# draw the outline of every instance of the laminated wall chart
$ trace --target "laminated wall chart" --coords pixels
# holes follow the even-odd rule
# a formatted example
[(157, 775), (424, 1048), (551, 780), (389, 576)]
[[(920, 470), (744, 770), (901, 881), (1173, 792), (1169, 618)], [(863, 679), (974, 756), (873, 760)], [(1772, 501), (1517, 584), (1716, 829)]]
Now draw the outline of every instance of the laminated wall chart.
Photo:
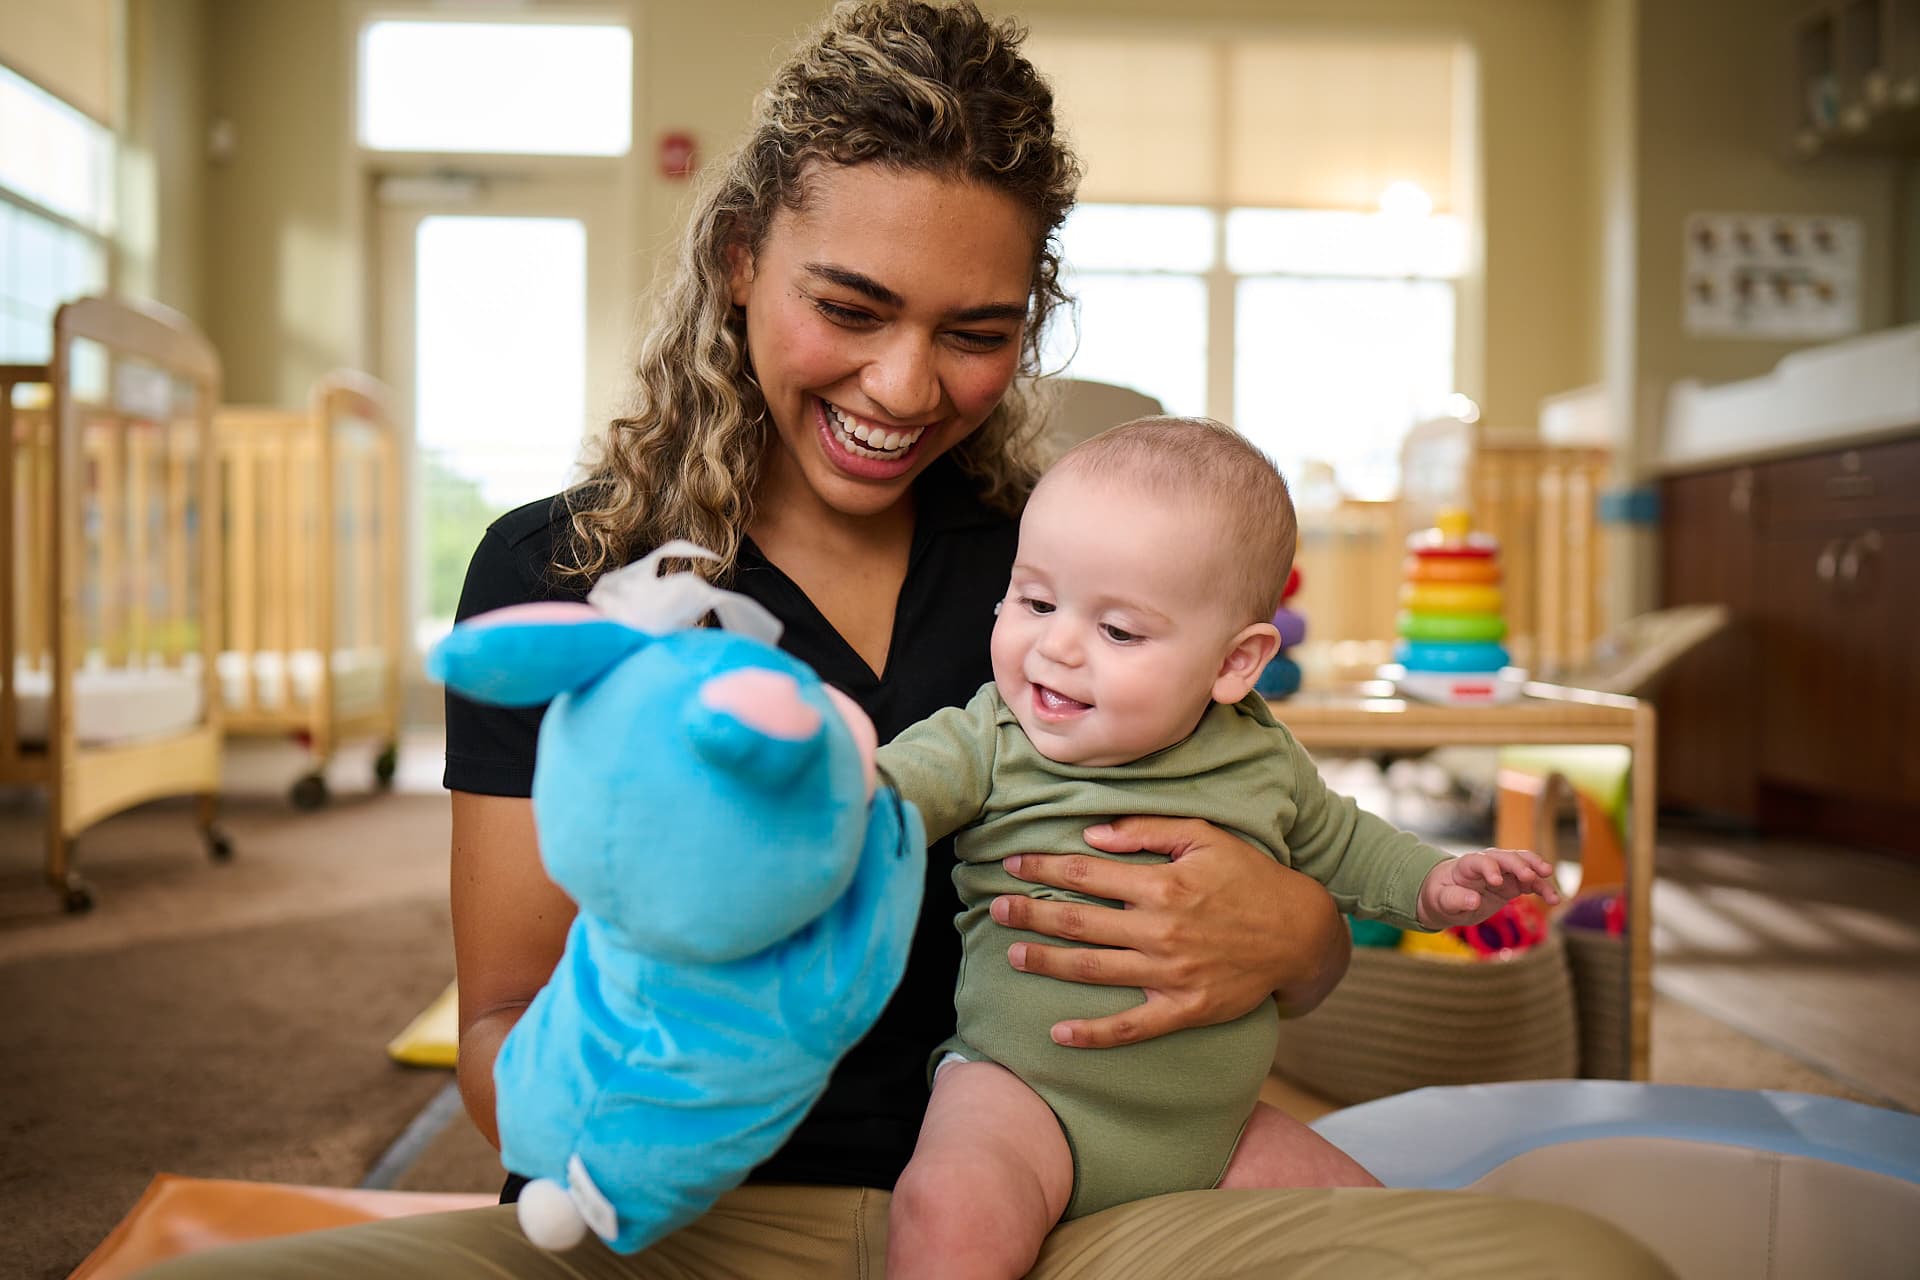
[(1818, 340), (1848, 336), (1858, 331), (1862, 228), (1859, 219), (1840, 217), (1697, 212), (1686, 219), (1684, 327), (1689, 336), (1799, 340)]

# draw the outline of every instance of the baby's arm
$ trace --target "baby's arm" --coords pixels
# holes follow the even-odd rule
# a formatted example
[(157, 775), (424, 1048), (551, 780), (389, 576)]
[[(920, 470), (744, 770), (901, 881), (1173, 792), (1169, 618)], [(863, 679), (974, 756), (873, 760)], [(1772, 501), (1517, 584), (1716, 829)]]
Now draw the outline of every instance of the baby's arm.
[(1550, 907), (1561, 901), (1551, 866), (1533, 852), (1498, 849), (1490, 849), (1457, 857), (1436, 865), (1423, 881), (1419, 897), (1419, 921), (1424, 927), (1435, 929), (1476, 924), (1492, 916), (1507, 902), (1526, 893), (1537, 893)]
[(976, 820), (984, 807), (991, 788), (995, 737), (995, 706), (991, 686), (986, 686), (963, 708), (948, 707), (912, 725), (877, 750), (874, 762), (883, 780), (894, 787), (920, 811), (928, 843), (933, 843)]

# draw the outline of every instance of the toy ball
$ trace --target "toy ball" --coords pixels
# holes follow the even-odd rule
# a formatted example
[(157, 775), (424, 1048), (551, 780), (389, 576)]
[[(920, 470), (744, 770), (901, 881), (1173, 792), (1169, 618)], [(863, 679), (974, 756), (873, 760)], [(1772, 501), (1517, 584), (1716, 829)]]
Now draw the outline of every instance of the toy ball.
[(1487, 919), (1475, 925), (1453, 927), (1446, 932), (1460, 939), (1480, 958), (1503, 959), (1533, 947), (1545, 940), (1548, 930), (1547, 908), (1536, 898), (1527, 896), (1512, 900)]
[(1286, 601), (1296, 594), (1300, 588), (1302, 580), (1299, 568), (1296, 564), (1291, 568), (1281, 596), (1282, 602)]
[(1283, 699), (1298, 691), (1302, 681), (1302, 671), (1298, 664), (1285, 656), (1276, 656), (1268, 664), (1256, 683), (1255, 689), (1264, 698), (1271, 700)]
[(1307, 632), (1306, 618), (1297, 610), (1283, 605), (1272, 614), (1271, 622), (1279, 634), (1279, 645), (1282, 652), (1299, 645), (1304, 642)]

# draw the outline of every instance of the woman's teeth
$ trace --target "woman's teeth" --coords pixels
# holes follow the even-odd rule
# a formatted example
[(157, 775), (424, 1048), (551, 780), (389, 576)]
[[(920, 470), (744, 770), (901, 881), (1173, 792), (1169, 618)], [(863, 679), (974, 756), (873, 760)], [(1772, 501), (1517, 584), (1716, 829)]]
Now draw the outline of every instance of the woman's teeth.
[(827, 417), (840, 444), (855, 455), (884, 460), (894, 460), (904, 455), (924, 433), (925, 428), (906, 430), (887, 430), (873, 426), (823, 400)]

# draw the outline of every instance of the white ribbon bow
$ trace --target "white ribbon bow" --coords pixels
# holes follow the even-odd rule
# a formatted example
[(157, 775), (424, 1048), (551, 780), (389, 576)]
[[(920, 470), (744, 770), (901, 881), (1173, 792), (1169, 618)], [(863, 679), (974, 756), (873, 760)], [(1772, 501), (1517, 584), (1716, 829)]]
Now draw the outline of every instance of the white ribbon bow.
[(664, 635), (694, 626), (711, 611), (719, 620), (722, 628), (776, 645), (784, 627), (780, 620), (759, 603), (746, 596), (719, 588), (691, 571), (658, 574), (659, 561), (668, 558), (719, 560), (720, 556), (687, 540), (670, 540), (637, 562), (603, 575), (589, 592), (588, 603), (615, 619), (653, 635)]

